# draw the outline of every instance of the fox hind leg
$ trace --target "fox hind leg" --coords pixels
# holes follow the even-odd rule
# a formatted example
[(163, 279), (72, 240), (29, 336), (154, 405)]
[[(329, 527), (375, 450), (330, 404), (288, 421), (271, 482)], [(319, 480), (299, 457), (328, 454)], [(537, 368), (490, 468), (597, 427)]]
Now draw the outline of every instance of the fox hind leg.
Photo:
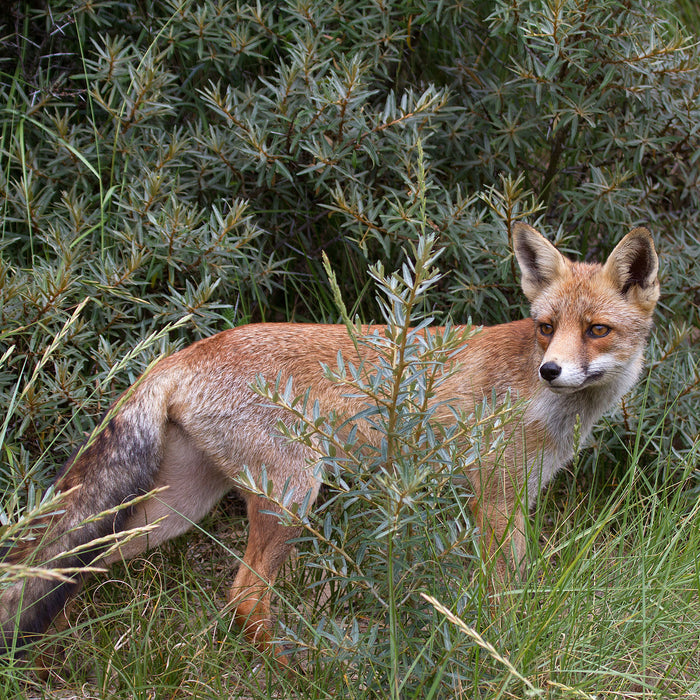
[[(280, 568), (294, 546), (290, 541), (299, 535), (302, 528), (283, 524), (274, 512), (277, 508), (268, 500), (259, 496), (246, 494), (246, 498), (249, 523), (249, 537), (244, 557), (240, 565), (233, 585), (229, 593), (229, 602), (235, 608), (234, 619), (238, 626), (244, 630), (246, 637), (262, 651), (269, 650), (272, 639), (272, 625), (270, 605), (271, 591)], [(286, 663), (285, 657), (277, 656), (282, 663)]]

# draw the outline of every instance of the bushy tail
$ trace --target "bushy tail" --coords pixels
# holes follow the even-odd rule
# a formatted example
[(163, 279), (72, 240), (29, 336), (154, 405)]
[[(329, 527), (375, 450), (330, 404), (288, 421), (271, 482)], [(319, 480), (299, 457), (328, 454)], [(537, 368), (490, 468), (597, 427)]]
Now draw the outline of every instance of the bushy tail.
[[(41, 518), (40, 527), (32, 527), (33, 538), (13, 544), (2, 563), (47, 570), (84, 568), (99, 560), (107, 545), (103, 542), (90, 543), (123, 530), (128, 509), (113, 509), (152, 489), (161, 458), (167, 414), (167, 392), (162, 382), (147, 378), (136, 389), (96, 437), (90, 439), (66, 465), (56, 481), (56, 487), (64, 494), (59, 502), (59, 510)], [(81, 573), (64, 580), (29, 570), (28, 574), (0, 592), (0, 653), (17, 650), (45, 631), (55, 616), (80, 586)]]

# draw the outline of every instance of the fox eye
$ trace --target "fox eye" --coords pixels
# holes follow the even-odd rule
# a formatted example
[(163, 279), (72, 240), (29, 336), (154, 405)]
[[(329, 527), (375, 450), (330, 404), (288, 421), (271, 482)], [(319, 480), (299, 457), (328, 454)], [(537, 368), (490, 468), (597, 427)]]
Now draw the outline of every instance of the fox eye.
[(589, 327), (587, 332), (589, 336), (599, 338), (606, 336), (612, 330), (609, 326), (602, 324), (594, 324)]
[(554, 332), (554, 328), (551, 324), (547, 323), (539, 323), (539, 331), (542, 335), (547, 336), (551, 336)]

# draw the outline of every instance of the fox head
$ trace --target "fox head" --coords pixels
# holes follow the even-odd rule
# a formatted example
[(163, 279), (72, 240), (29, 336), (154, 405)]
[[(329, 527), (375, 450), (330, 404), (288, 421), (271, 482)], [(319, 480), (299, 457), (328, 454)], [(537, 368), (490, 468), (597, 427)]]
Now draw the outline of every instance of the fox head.
[(659, 296), (658, 261), (651, 235), (646, 228), (634, 228), (618, 243), (604, 264), (573, 262), (565, 257), (535, 229), (523, 223), (517, 223), (513, 228), (515, 254), (522, 273), (522, 289), (531, 303), (531, 315), (534, 320), (537, 343), (540, 349), (539, 381), (556, 393), (571, 393), (593, 386), (616, 383), (623, 378), (625, 384), (633, 384), (641, 368), (643, 351), (652, 323), (652, 315)]

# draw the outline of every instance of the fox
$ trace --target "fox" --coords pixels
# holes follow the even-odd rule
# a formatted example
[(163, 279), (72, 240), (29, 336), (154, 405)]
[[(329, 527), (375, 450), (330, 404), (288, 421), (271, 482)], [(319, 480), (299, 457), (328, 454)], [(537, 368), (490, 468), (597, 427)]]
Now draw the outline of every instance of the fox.
[[(282, 488), (300, 503), (306, 497), (312, 504), (319, 491), (318, 457), (309, 445), (283, 438), (278, 426), (292, 421), (286, 410), (262, 399), (252, 386), (261, 378), (273, 384), (280, 377), (292, 380), (295, 394), (305, 393), (325, 412), (349, 417), (359, 414), (367, 405), (324, 375), (324, 367), (335, 366), (339, 352), (351, 363), (372, 362), (371, 349), (354, 343), (344, 324), (264, 323), (238, 326), (203, 339), (157, 361), (120, 400), (103, 429), (70, 459), (54, 483), (62, 498), (59, 510), (46, 515), (42, 536), (16, 543), (4, 557), (7, 564), (32, 563), (31, 575), (0, 590), (0, 648), (13, 655), (42, 635), (88, 574), (61, 580), (40, 575), (41, 565), (81, 569), (127, 560), (181, 534), (203, 518), (237, 482), (244, 470), (257, 480), (264, 469), (273, 491), (271, 499), (243, 489), (249, 527), (247, 544), (228, 596), (234, 621), (254, 646), (277, 656), (270, 596), (278, 573), (301, 529), (282, 520), (276, 500)], [(475, 330), (454, 356), (455, 370), (436, 390), (432, 401), (452, 401), (467, 415), (490, 396), (501, 402), (515, 396), (524, 406), (516, 425), (507, 428), (520, 436), (496, 458), (484, 457), (468, 475), (470, 506), (486, 560), (493, 561), (500, 582), (522, 567), (526, 552), (525, 520), (539, 492), (572, 457), (577, 439), (586, 440), (597, 420), (634, 386), (639, 377), (659, 295), (658, 260), (652, 237), (647, 228), (633, 228), (620, 240), (604, 263), (573, 262), (528, 223), (516, 222), (512, 228), (513, 251), (521, 273), (521, 288), (530, 305), (530, 317)], [(105, 552), (104, 537), (155, 523), (152, 530)], [(126, 509), (117, 507), (140, 495), (142, 499)]]

